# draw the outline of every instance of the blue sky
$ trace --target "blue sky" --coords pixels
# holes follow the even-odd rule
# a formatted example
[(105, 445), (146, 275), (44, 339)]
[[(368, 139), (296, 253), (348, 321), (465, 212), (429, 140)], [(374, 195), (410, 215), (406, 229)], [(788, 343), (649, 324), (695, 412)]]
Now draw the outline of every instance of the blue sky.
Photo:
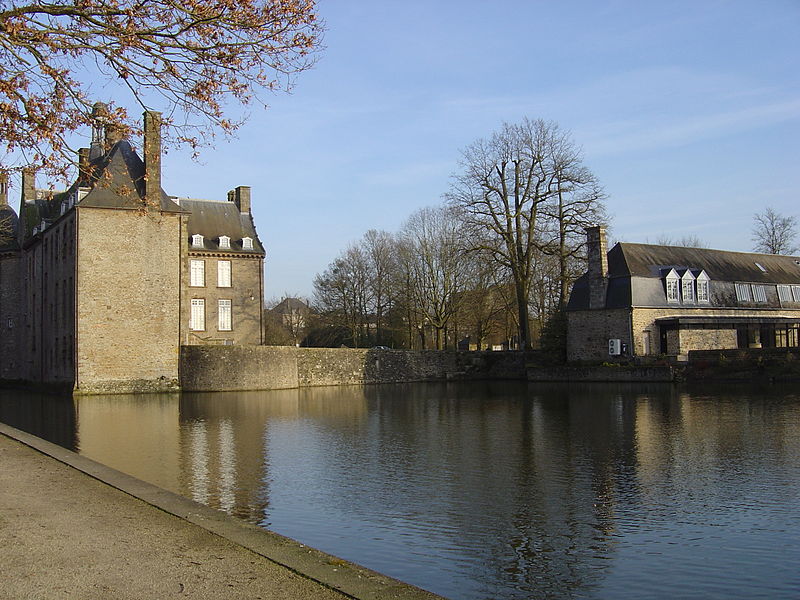
[(464, 146), (523, 116), (557, 121), (583, 149), (585, 163), (606, 187), (612, 240), (653, 242), (660, 236), (696, 235), (714, 248), (750, 251), (752, 215), (770, 205), (783, 214), (800, 215), (800, 4), (797, 0), (656, 2), (508, 2), (323, 0), (318, 8), (327, 25), (325, 47), (314, 70), (299, 75), (293, 94), (271, 96), (269, 111), (255, 111), (236, 139), (204, 151), (198, 164), (176, 150), (165, 156), (163, 185), (170, 195), (223, 199), (235, 185), (251, 185), (257, 229), (267, 249), (265, 297), (287, 294), (311, 295), (313, 277), (370, 227), (395, 232), (415, 209), (441, 202)]

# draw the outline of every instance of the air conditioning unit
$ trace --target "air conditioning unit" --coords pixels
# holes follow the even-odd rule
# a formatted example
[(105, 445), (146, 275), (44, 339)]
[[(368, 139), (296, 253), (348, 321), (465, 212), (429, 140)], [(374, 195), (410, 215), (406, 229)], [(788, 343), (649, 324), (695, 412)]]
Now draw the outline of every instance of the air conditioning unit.
[(613, 356), (617, 356), (621, 355), (622, 351), (622, 343), (620, 339), (608, 339), (608, 351), (609, 355)]

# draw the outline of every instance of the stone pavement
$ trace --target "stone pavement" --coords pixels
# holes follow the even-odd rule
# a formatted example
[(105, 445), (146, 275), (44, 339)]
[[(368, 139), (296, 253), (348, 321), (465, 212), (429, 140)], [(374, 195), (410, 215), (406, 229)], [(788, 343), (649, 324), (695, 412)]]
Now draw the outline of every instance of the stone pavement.
[(126, 475), (0, 423), (0, 598), (5, 599), (157, 599), (172, 598), (283, 599), (397, 598), (418, 600), (439, 598), (434, 595), (263, 530)]

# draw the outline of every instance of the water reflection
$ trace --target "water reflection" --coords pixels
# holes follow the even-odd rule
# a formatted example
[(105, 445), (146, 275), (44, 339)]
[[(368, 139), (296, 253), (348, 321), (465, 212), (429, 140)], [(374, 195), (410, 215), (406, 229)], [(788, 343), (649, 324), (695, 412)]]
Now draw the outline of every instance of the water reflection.
[(795, 564), (800, 552), (800, 402), (791, 390), (748, 391), (719, 389), (689, 393), (670, 386), (575, 385), (530, 386), (513, 382), (324, 388), (306, 390), (141, 397), (113, 396), (51, 401), (39, 397), (5, 394), (0, 402), (0, 418), (131, 474), (297, 539), (454, 598), (634, 598), (663, 592), (682, 597), (787, 597), (800, 586)]

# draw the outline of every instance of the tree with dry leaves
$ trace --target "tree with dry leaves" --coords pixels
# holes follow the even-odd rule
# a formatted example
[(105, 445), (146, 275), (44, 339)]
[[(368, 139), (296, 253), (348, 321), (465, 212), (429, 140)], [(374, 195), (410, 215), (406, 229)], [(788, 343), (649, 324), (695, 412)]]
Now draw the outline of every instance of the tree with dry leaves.
[(24, 163), (38, 165), (51, 175), (64, 175), (74, 154), (69, 142), (72, 133), (91, 124), (91, 107), (98, 98), (90, 83), (118, 82), (128, 97), (118, 103), (110, 102), (109, 125), (130, 133), (138, 115), (128, 115), (124, 102), (148, 110), (159, 110), (165, 114), (165, 141), (190, 145), (195, 151), (219, 132), (230, 134), (242, 123), (230, 115), (233, 104), (263, 103), (263, 91), (290, 89), (294, 75), (312, 66), (319, 46), (322, 26), (316, 16), (314, 0), (74, 0), (6, 0), (0, 4), (0, 137), (9, 155), (16, 156)]

